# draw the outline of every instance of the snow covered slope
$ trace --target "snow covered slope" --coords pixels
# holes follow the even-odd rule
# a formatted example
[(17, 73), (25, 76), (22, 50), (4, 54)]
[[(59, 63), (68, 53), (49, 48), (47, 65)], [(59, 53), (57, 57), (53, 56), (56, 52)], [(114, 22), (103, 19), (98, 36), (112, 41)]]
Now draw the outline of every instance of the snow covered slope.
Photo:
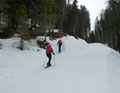
[[(120, 54), (113, 50), (101, 44), (87, 44), (84, 40), (78, 39), (80, 40), (77, 40), (71, 36), (67, 36), (62, 38), (63, 44), (62, 49), (62, 53), (60, 54), (57, 53), (57, 40), (52, 41), (48, 40), (51, 44), (56, 55), (54, 57), (53, 55), (52, 64), (53, 66), (47, 69), (43, 69), (44, 62), (46, 63), (47, 58), (45, 54), (45, 50), (38, 48), (33, 41), (33, 45), (29, 45), (29, 50), (21, 51), (13, 47), (11, 47), (13, 43), (14, 43), (20, 39), (14, 38), (12, 38), (4, 40), (0, 40), (1, 44), (2, 43), (3, 47), (0, 51), (0, 93), (120, 93)], [(39, 49), (41, 51), (36, 51)], [(55, 63), (55, 68), (54, 65), (54, 61)]]

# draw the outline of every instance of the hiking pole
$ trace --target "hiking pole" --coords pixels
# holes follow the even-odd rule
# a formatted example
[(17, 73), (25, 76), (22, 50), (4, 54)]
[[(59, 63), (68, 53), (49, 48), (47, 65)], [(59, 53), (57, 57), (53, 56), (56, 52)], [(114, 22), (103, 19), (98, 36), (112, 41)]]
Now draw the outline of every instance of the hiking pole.
[(54, 68), (55, 66), (55, 54), (54, 56)]
[(44, 60), (43, 66), (44, 68), (47, 58), (46, 56), (45, 62)]
[(65, 48), (64, 43), (63, 41), (62, 47), (62, 51), (65, 51)]

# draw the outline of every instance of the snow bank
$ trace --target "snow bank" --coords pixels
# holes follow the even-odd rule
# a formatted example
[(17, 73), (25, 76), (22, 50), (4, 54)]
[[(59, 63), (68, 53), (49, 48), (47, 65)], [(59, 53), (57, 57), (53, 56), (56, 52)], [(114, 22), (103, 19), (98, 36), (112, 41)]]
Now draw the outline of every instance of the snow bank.
[[(59, 39), (51, 41), (47, 36), (47, 41), (51, 44), (56, 55), (54, 56), (53, 57), (51, 62), (53, 66), (55, 63), (55, 68), (54, 66), (50, 67), (52, 68), (44, 69), (44, 67), (48, 60), (45, 54), (45, 50), (38, 47), (36, 43), (36, 40), (32, 40), (31, 43), (28, 43), (29, 50), (21, 51), (16, 48), (12, 47), (13, 43), (19, 41), (19, 38), (1, 39), (0, 40), (1, 44), (2, 42), (3, 47), (0, 51), (0, 93), (120, 93), (120, 87), (119, 89), (120, 83), (120, 54), (113, 50), (101, 44), (89, 44), (84, 41), (85, 40), (79, 39), (78, 40), (71, 36), (66, 36), (68, 37), (59, 38), (62, 40), (63, 44), (62, 49), (62, 53), (58, 55), (58, 48), (57, 43)], [(45, 37), (40, 37), (36, 39), (40, 39)], [(38, 52), (37, 49), (41, 49)]]

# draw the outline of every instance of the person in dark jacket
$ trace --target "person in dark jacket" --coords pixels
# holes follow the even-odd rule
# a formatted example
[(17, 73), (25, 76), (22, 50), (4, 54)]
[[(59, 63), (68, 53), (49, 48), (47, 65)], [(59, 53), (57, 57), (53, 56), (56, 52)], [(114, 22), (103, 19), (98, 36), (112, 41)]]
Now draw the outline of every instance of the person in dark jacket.
[(60, 53), (61, 51), (62, 41), (60, 39), (58, 42), (58, 48), (59, 48), (58, 52)]
[(48, 44), (46, 50), (46, 54), (49, 60), (48, 59), (47, 67), (51, 66), (51, 62), (52, 54), (52, 52), (54, 56), (56, 54), (54, 53), (52, 48), (50, 44)]

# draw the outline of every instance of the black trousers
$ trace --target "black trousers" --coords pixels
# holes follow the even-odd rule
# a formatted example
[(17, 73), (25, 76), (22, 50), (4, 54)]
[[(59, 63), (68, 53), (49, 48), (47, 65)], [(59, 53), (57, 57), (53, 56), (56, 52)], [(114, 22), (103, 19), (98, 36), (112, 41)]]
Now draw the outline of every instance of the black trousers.
[(50, 66), (51, 65), (51, 61), (52, 55), (51, 53), (48, 53), (47, 56), (49, 60), (48, 61), (47, 66)]
[(59, 44), (59, 54), (61, 51), (61, 44)]

